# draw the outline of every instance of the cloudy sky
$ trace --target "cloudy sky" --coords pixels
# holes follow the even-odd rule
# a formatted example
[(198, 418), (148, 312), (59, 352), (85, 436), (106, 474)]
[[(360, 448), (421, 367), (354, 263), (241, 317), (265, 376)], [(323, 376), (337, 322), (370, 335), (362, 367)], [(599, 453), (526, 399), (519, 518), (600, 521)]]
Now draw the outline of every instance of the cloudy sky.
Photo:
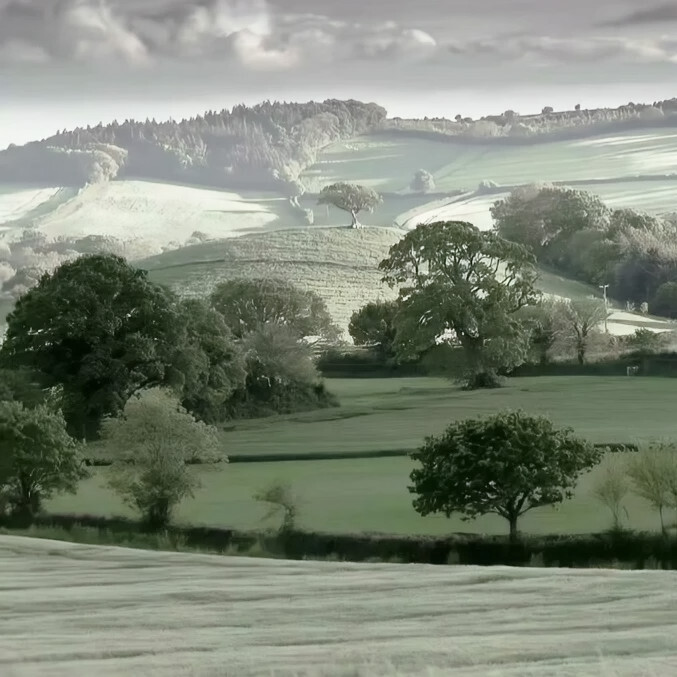
[(392, 116), (481, 115), (512, 108), (526, 114), (545, 105), (560, 107), (612, 105), (677, 96), (677, 2), (656, 0), (0, 0), (0, 146), (46, 136), (59, 128), (129, 117), (174, 117), (266, 99), (298, 100), (351, 97), (382, 103)]

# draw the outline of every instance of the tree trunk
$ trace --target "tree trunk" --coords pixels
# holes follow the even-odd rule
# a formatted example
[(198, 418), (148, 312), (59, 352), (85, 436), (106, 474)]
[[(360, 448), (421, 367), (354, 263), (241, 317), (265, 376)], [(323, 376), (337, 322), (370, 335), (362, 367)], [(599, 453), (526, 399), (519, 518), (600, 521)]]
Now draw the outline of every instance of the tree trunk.
[(661, 527), (661, 532), (663, 536), (666, 536), (667, 534), (664, 522), (663, 511), (663, 507), (662, 505), (658, 507)]
[(580, 343), (579, 344), (577, 348), (577, 355), (578, 363), (581, 365), (585, 364), (585, 362), (586, 348), (584, 344)]
[(361, 228), (361, 224), (359, 222), (357, 218), (357, 212), (354, 210), (350, 210), (352, 220), (351, 225), (352, 228)]
[(518, 515), (511, 515), (509, 518), (509, 540), (511, 544), (517, 543), (518, 534), (517, 525), (518, 519)]

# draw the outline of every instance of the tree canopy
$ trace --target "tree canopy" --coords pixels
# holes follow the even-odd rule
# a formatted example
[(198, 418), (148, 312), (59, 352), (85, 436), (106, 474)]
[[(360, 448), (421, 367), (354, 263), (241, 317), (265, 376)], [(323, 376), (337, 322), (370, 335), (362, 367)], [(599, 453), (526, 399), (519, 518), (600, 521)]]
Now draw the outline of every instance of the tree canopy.
[(352, 314), (348, 329), (350, 335), (357, 346), (365, 346), (376, 350), (383, 359), (388, 360), (395, 358), (396, 322), (398, 310), (398, 301), (375, 301), (367, 304)]
[(86, 476), (80, 446), (68, 435), (63, 415), (45, 403), (28, 408), (18, 401), (0, 401), (0, 502), (7, 504), (11, 514), (29, 521), (41, 510), (43, 501), (60, 492), (76, 493), (78, 481)]
[(200, 481), (187, 467), (187, 463), (198, 459), (204, 462), (227, 461), (227, 456), (218, 454), (218, 442), (214, 428), (198, 421), (182, 407), (173, 393), (159, 387), (142, 392), (128, 400), (120, 417), (105, 419), (102, 427), (103, 441), (115, 451), (116, 457), (109, 473), (109, 484), (127, 504), (140, 512), (145, 522), (153, 528), (166, 527), (176, 506), (184, 497), (192, 496)]
[(536, 301), (534, 257), (524, 247), (507, 241), (492, 232), (482, 232), (470, 223), (451, 221), (420, 225), (391, 247), (389, 257), (379, 264), (385, 280), (391, 287), (398, 286), (400, 310), (397, 321), (396, 344), (399, 358), (405, 358), (420, 355), (442, 341), (460, 346), (464, 352), (463, 377), (468, 387), (492, 387), (496, 385), (498, 370), (511, 368), (523, 362), (527, 353), (527, 336), (516, 313), (523, 307)]
[(259, 279), (239, 278), (218, 283), (211, 295), (211, 304), (222, 316), (236, 338), (241, 338), (269, 323), (288, 327), (298, 339), (311, 339), (329, 342), (336, 340), (339, 335), (339, 330), (334, 324), (323, 299), (313, 291), (300, 289), (287, 280), (272, 278)]
[(529, 416), (520, 412), (508, 412), (481, 419), (469, 419), (451, 424), (441, 436), (427, 438), (424, 445), (411, 455), (420, 465), (412, 471), (410, 492), (418, 495), (412, 504), (419, 514), (444, 513), (447, 517), (460, 512), (465, 520), (492, 513), (508, 519), (511, 539), (517, 538), (518, 518), (533, 508), (559, 503), (571, 497), (578, 477), (601, 460), (603, 451), (575, 437), (570, 429), (558, 429), (546, 418)]
[(318, 204), (332, 205), (351, 214), (352, 221), (350, 225), (354, 228), (360, 227), (357, 215), (363, 211), (373, 211), (382, 201), (381, 196), (375, 191), (364, 186), (344, 182), (340, 182), (325, 187), (321, 190), (318, 202)]
[(173, 295), (163, 288), (148, 281), (145, 272), (132, 267), (119, 257), (110, 255), (93, 255), (63, 264), (52, 273), (43, 275), (37, 286), (21, 297), (8, 317), (6, 338), (0, 350), (0, 359), (3, 365), (33, 369), (45, 378), (47, 386), (63, 386), (64, 412), (70, 430), (79, 436), (95, 432), (103, 416), (119, 412), (131, 394), (142, 388), (163, 382), (182, 331), (182, 324)]
[(178, 394), (183, 406), (199, 419), (208, 423), (218, 423), (226, 418), (226, 404), (237, 389), (244, 385), (246, 374), (246, 361), (244, 351), (229, 328), (223, 316), (202, 299), (183, 299), (178, 302), (178, 309), (181, 319), (182, 332), (171, 358), (171, 368), (168, 380)]

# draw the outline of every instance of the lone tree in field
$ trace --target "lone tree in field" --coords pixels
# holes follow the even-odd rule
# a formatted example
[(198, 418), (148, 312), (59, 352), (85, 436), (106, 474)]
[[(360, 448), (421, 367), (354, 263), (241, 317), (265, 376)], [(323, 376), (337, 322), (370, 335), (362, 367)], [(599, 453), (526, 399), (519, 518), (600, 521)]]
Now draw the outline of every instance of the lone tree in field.
[(398, 301), (375, 301), (367, 304), (358, 311), (354, 312), (351, 318), (348, 329), (350, 335), (357, 346), (365, 346), (377, 352), (382, 359), (387, 361), (395, 358), (396, 320), (398, 309)]
[(412, 504), (419, 514), (444, 513), (447, 517), (460, 512), (466, 521), (487, 514), (496, 514), (508, 520), (511, 542), (517, 539), (519, 518), (528, 511), (538, 507), (557, 504), (572, 496), (578, 477), (601, 461), (602, 451), (575, 437), (569, 429), (557, 430), (547, 418), (529, 416), (518, 412), (509, 412), (482, 419), (471, 419), (451, 424), (441, 436), (427, 438), (423, 447), (412, 454), (412, 458), (421, 464), (409, 475), (413, 483), (408, 490), (418, 496)]
[(516, 313), (523, 307), (536, 302), (534, 258), (524, 247), (504, 240), (492, 232), (482, 232), (470, 223), (452, 221), (420, 225), (391, 247), (389, 257), (380, 263), (384, 281), (392, 287), (398, 285), (400, 310), (397, 317), (397, 341), (398, 359), (416, 358), (439, 343), (446, 342), (462, 348), (464, 360), (461, 376), (467, 388), (498, 387), (498, 370), (512, 368), (524, 362), (528, 349), (528, 336)]
[(321, 191), (319, 197), (318, 204), (323, 205), (331, 205), (346, 212), (350, 213), (352, 218), (351, 227), (356, 228), (362, 227), (357, 217), (360, 212), (365, 211), (372, 212), (378, 205), (382, 203), (382, 198), (378, 193), (371, 189), (360, 185), (341, 182), (324, 187)]
[(235, 336), (239, 339), (270, 324), (288, 327), (298, 340), (309, 340), (331, 342), (338, 338), (340, 331), (334, 324), (323, 299), (313, 291), (300, 289), (287, 280), (271, 278), (261, 279), (248, 279), (243, 278), (225, 281), (217, 285), (210, 298), (212, 306), (221, 314)]
[(169, 522), (174, 508), (186, 497), (192, 497), (201, 483), (187, 465), (191, 461), (228, 461), (225, 456), (219, 457), (215, 429), (194, 419), (180, 404), (172, 393), (163, 389), (157, 388), (142, 392), (128, 401), (120, 417), (105, 420), (102, 427), (103, 441), (115, 455), (115, 460), (110, 469), (109, 485), (128, 505), (141, 513), (144, 523), (152, 529), (164, 528)]
[(599, 331), (599, 324), (604, 321), (607, 316), (607, 310), (604, 302), (596, 299), (574, 299), (563, 305), (562, 319), (565, 333), (575, 350), (579, 364), (584, 365), (590, 342), (595, 333)]
[(433, 191), (435, 188), (435, 183), (433, 175), (428, 171), (420, 168), (414, 175), (413, 179), (410, 185), (410, 189), (418, 193), (427, 193)]
[(660, 526), (663, 534), (667, 533), (664, 518), (664, 510), (669, 507), (677, 508), (677, 448), (674, 443), (657, 441), (646, 445), (633, 455), (628, 463), (627, 472), (631, 482), (632, 492), (646, 500), (659, 514)]
[(37, 286), (22, 296), (8, 317), (6, 339), (0, 350), (0, 363), (12, 368), (24, 367), (40, 374), (48, 387), (61, 386), (64, 392), (63, 409), (70, 431), (81, 437), (95, 435), (103, 416), (117, 414), (132, 394), (142, 388), (162, 383), (166, 377), (170, 356), (176, 349), (183, 324), (171, 293), (148, 281), (145, 272), (132, 267), (122, 258), (110, 254), (84, 257), (62, 265), (52, 273), (43, 275)]
[(79, 480), (86, 476), (79, 445), (68, 435), (63, 415), (46, 404), (38, 404), (30, 408), (17, 401), (2, 401), (0, 405), (0, 500), (8, 506), (10, 513), (28, 522), (40, 511), (43, 501), (56, 493), (65, 492), (75, 493)]

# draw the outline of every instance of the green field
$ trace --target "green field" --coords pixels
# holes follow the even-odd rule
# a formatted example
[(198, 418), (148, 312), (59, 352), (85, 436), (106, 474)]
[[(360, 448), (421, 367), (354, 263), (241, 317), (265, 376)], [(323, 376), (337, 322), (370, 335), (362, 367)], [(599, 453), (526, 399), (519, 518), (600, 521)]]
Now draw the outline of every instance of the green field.
[(578, 434), (596, 443), (631, 442), (674, 435), (675, 425), (671, 402), (677, 394), (677, 381), (672, 379), (609, 377), (536, 377), (509, 379), (505, 388), (486, 391), (462, 391), (452, 382), (439, 378), (357, 379), (327, 379), (327, 387), (339, 397), (342, 406), (338, 408), (260, 420), (236, 422), (222, 437), (226, 454), (276, 454), (352, 452), (392, 449), (410, 449), (419, 446), (426, 434), (438, 434), (453, 420), (488, 414), (505, 409), (519, 409), (548, 416), (558, 425), (573, 427)]
[(663, 176), (677, 172), (677, 134), (675, 130), (665, 129), (528, 145), (461, 144), (450, 141), (425, 140), (398, 134), (368, 135), (330, 146), (321, 153), (317, 163), (304, 172), (302, 178), (312, 192), (316, 192), (324, 185), (337, 181), (352, 181), (364, 183), (382, 191), (399, 191), (407, 188), (416, 170), (422, 167), (433, 173), (438, 191), (473, 190), (485, 179), (510, 186), (542, 181), (587, 183), (597, 180), (639, 176)]
[[(340, 396), (343, 406), (339, 409), (238, 423), (221, 435), (226, 454), (286, 454), (416, 448), (427, 434), (440, 433), (451, 420), (518, 408), (550, 416), (558, 424), (572, 426), (578, 434), (596, 442), (631, 442), (674, 434), (674, 418), (670, 403), (677, 389), (677, 382), (670, 379), (571, 377), (513, 379), (505, 389), (465, 393), (442, 379), (330, 379), (329, 388)], [(502, 519), (489, 516), (470, 523), (438, 516), (421, 518), (412, 510), (406, 482), (413, 463), (406, 457), (395, 458), (244, 463), (197, 469), (206, 485), (196, 498), (180, 506), (179, 521), (245, 528), (259, 527), (263, 509), (251, 499), (253, 491), (276, 479), (289, 480), (301, 498), (302, 527), (330, 531), (352, 532), (363, 531), (440, 534), (455, 531), (504, 533)], [(582, 532), (599, 531), (609, 526), (609, 516), (589, 495), (595, 474), (582, 480), (575, 498), (558, 510), (543, 508), (524, 518), (523, 529), (533, 533)], [(50, 503), (49, 510), (103, 514), (128, 514), (117, 499), (102, 487), (102, 470), (82, 484), (77, 496), (61, 496)], [(627, 501), (631, 525), (636, 528), (656, 528), (655, 514), (640, 500), (632, 498)], [(624, 455), (611, 453), (606, 462), (617, 462)]]
[[(396, 458), (280, 462), (274, 463), (241, 463), (214, 467), (202, 466), (197, 470), (204, 484), (194, 499), (186, 500), (177, 511), (177, 522), (246, 529), (278, 526), (276, 521), (262, 522), (266, 509), (252, 499), (253, 493), (274, 481), (288, 481), (299, 498), (299, 526), (306, 529), (344, 533), (367, 532), (440, 535), (455, 532), (502, 534), (507, 532), (506, 521), (493, 515), (466, 522), (457, 517), (450, 519), (440, 515), (421, 517), (413, 510), (407, 486), (413, 463), (408, 457)], [(557, 508), (542, 508), (525, 515), (520, 528), (527, 533), (587, 533), (605, 530), (611, 525), (610, 514), (590, 495), (597, 469), (581, 480), (574, 499)], [(104, 485), (106, 469), (99, 469), (91, 479), (82, 482), (77, 496), (59, 496), (46, 505), (48, 511), (105, 515), (132, 515)], [(659, 528), (658, 515), (640, 499), (630, 496), (625, 502), (629, 515), (628, 525), (637, 529), (655, 530)], [(605, 462), (622, 462), (624, 454), (614, 454)]]

